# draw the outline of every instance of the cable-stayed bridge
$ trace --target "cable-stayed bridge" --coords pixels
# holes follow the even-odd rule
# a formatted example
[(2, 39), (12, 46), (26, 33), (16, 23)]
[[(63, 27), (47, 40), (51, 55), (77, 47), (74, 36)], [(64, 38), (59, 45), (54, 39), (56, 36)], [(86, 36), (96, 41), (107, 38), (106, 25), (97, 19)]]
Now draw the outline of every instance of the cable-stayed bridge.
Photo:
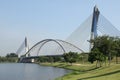
[(30, 58), (31, 55), (33, 57), (41, 56), (58, 55), (62, 55), (64, 53), (72, 51), (73, 52), (78, 52), (80, 53), (85, 52), (89, 52), (91, 49), (93, 45), (90, 42), (90, 40), (95, 38), (96, 37), (100, 35), (104, 35), (115, 36), (113, 37), (118, 36), (119, 38), (120, 34), (120, 31), (107, 20), (100, 12), (96, 6), (95, 5), (93, 12), (93, 14), (88, 17), (72, 34), (65, 40), (53, 39), (47, 39), (40, 41), (34, 45), (34, 46), (29, 49), (27, 42), (27, 37), (16, 53), (19, 54), (23, 53), (24, 54), (28, 56), (30, 56), (27, 58)]

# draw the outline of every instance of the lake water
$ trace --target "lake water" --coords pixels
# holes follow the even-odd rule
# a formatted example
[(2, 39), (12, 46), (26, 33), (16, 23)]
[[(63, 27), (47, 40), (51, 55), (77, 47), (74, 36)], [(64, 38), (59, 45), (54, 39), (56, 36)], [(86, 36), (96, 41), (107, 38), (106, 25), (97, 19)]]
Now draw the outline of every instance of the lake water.
[(62, 76), (70, 72), (69, 70), (59, 68), (51, 67), (41, 66), (37, 64), (31, 64), (17, 63), (3, 63), (5, 64), (0, 64), (0, 80), (53, 80), (58, 77)]

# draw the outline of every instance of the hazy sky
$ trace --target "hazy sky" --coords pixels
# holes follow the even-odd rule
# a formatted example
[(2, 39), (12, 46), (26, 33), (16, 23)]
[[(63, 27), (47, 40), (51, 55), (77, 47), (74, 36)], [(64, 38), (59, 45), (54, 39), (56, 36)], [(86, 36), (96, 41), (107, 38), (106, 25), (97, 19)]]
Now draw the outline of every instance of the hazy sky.
[(30, 47), (32, 46), (39, 41), (47, 38), (60, 39), (65, 40), (76, 28), (80, 26), (80, 24), (93, 12), (93, 8), (96, 4), (97, 5), (102, 15), (103, 15), (115, 26), (120, 30), (120, 0), (0, 0), (0, 56), (8, 54), (6, 53), (16, 52), (19, 47), (23, 41), (26, 35), (29, 41)]

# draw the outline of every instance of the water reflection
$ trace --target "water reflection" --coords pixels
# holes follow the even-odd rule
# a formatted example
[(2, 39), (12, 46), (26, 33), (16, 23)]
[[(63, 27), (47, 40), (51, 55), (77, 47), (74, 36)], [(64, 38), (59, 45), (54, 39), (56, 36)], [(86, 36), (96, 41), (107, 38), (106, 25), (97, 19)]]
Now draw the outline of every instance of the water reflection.
[(42, 66), (35, 64), (30, 64), (16, 63), (6, 63), (4, 64), (0, 64), (0, 80), (53, 80), (58, 77), (62, 76), (68, 73), (69, 72), (71, 71), (59, 68), (49, 67)]

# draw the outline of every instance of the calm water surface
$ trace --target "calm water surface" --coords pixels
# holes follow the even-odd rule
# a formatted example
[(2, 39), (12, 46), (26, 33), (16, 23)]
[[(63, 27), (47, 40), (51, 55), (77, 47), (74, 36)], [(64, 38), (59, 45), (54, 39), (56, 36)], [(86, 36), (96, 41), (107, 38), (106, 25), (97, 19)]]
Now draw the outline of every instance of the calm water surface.
[(42, 66), (35, 64), (30, 64), (16, 63), (3, 63), (5, 64), (0, 64), (0, 80), (53, 80), (58, 77), (62, 76), (70, 72), (71, 71), (63, 69), (59, 68), (49, 67)]

